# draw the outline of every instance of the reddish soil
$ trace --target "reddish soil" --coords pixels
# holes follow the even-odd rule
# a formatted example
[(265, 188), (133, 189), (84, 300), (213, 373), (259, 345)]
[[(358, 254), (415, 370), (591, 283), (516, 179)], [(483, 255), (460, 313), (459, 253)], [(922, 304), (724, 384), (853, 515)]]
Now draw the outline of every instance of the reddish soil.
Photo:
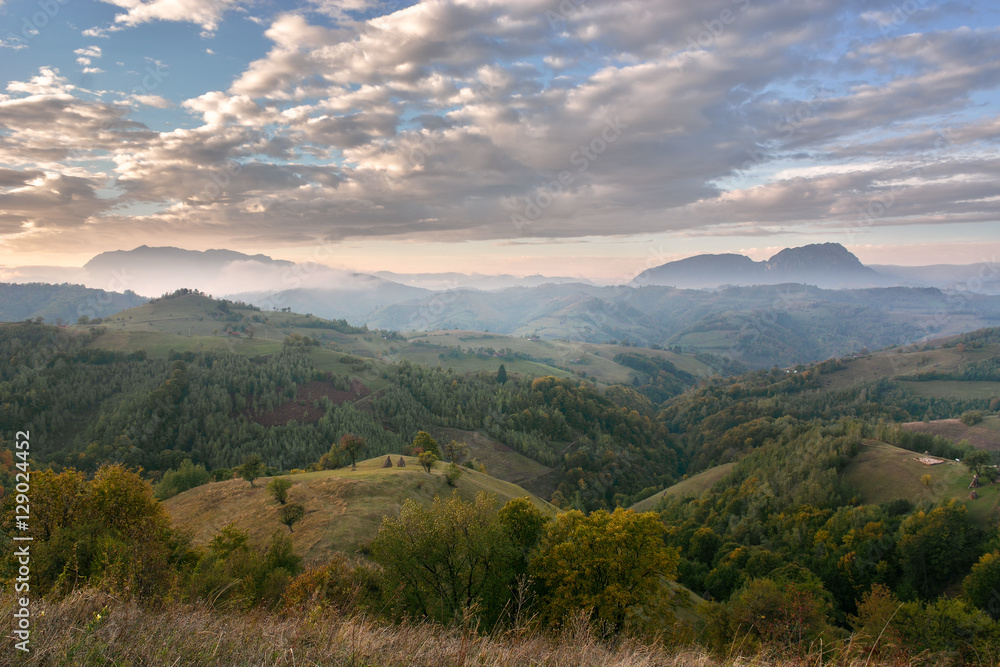
[(316, 423), (325, 413), (323, 409), (314, 407), (313, 402), (325, 396), (335, 405), (356, 401), (370, 394), (370, 389), (357, 379), (353, 379), (349, 391), (338, 390), (330, 381), (314, 381), (306, 384), (298, 385), (296, 397), (271, 411), (259, 413), (246, 412), (246, 416), (252, 420), (265, 426), (284, 425), (294, 420), (300, 423)]

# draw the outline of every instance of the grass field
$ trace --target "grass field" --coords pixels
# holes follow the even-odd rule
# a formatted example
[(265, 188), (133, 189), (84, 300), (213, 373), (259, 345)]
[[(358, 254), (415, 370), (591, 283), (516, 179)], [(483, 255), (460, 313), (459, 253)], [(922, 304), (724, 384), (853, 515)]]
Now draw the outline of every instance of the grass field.
[(631, 509), (641, 512), (654, 510), (662, 497), (666, 495), (672, 495), (676, 497), (698, 496), (712, 487), (715, 483), (721, 479), (735, 466), (735, 461), (714, 467), (692, 476), (677, 483), (660, 492), (633, 505)]
[(982, 422), (971, 427), (964, 424), (958, 419), (937, 420), (928, 422), (910, 422), (903, 425), (906, 429), (918, 432), (929, 433), (947, 438), (956, 443), (962, 440), (968, 440), (970, 444), (979, 449), (1000, 451), (1000, 416), (993, 415), (984, 417)]
[(500, 442), (483, 433), (447, 428), (431, 429), (432, 436), (442, 445), (452, 440), (467, 444), (470, 450), (470, 457), (485, 466), (488, 475), (517, 485), (542, 498), (550, 497), (556, 488), (554, 470), (521, 454)]
[[(861, 451), (844, 469), (841, 474), (844, 481), (858, 492), (861, 502), (876, 504), (902, 498), (915, 502), (926, 500), (934, 503), (953, 498), (966, 504), (970, 517), (984, 527), (995, 521), (1000, 500), (1000, 485), (994, 486), (987, 483), (977, 491), (981, 497), (976, 500), (969, 500), (969, 485), (972, 475), (964, 465), (953, 460), (931, 466), (925, 465), (916, 460), (920, 455), (916, 453), (874, 441), (866, 441)], [(923, 484), (920, 478), (924, 475), (930, 475), (930, 484)]]
[[(439, 463), (429, 475), (420, 467), (416, 458), (404, 457), (406, 468), (383, 469), (384, 456), (357, 463), (357, 470), (346, 468), (284, 476), (292, 483), (288, 501), (303, 504), (307, 514), (295, 527), (291, 535), (296, 552), (307, 562), (322, 560), (335, 551), (353, 553), (374, 537), (384, 517), (397, 514), (404, 500), (411, 499), (427, 504), (436, 496), (448, 497), (455, 490), (444, 480), (445, 464)], [(264, 489), (271, 478), (260, 478), (253, 487), (244, 480), (232, 480), (199, 486), (167, 500), (163, 504), (174, 526), (190, 532), (196, 545), (204, 545), (227, 524), (234, 522), (239, 529), (247, 531), (255, 544), (265, 545), (275, 531), (289, 531), (278, 519), (278, 505)], [(457, 483), (457, 492), (468, 501), (481, 491), (496, 495), (501, 503), (516, 497), (529, 497), (536, 506), (554, 514), (555, 507), (515, 485), (465, 468)], [(397, 463), (400, 457), (395, 455), (392, 462)]]
[[(558, 366), (584, 372), (591, 378), (604, 383), (621, 383), (630, 381), (632, 371), (612, 361), (614, 356), (625, 351), (635, 351), (647, 356), (668, 359), (680, 369), (698, 376), (712, 373), (710, 368), (690, 355), (680, 354), (665, 350), (635, 349), (616, 345), (587, 343), (574, 341), (548, 341), (471, 331), (439, 331), (430, 333), (411, 334), (407, 336), (410, 342), (423, 341), (437, 345), (465, 349), (484, 347), (499, 349), (506, 348)], [(434, 362), (438, 361), (435, 353)], [(567, 371), (559, 371), (567, 375)]]
[(1000, 395), (1000, 382), (932, 380), (919, 382), (905, 381), (904, 385), (918, 395), (933, 398), (980, 399), (989, 399)]
[[(975, 349), (959, 351), (957, 347), (941, 348), (906, 346), (876, 352), (863, 357), (843, 359), (846, 369), (821, 376), (821, 383), (824, 388), (839, 390), (859, 383), (884, 377), (904, 379), (908, 376), (931, 372), (952, 372), (958, 370), (961, 364), (978, 361), (997, 355), (997, 346), (987, 346)], [(906, 385), (918, 390), (917, 385), (933, 385), (933, 382), (913, 382)], [(945, 387), (938, 387), (939, 392)]]

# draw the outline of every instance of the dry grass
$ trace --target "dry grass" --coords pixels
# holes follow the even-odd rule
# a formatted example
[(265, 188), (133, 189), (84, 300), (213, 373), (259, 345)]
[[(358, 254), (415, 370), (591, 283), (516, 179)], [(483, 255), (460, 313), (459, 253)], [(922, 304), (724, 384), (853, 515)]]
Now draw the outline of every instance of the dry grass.
[[(374, 538), (384, 517), (397, 515), (406, 498), (430, 505), (435, 495), (450, 496), (453, 490), (445, 480), (446, 465), (438, 463), (431, 474), (424, 472), (415, 457), (405, 457), (406, 468), (382, 469), (385, 456), (357, 462), (357, 470), (347, 468), (284, 476), (290, 481), (289, 500), (303, 504), (307, 513), (290, 534), (296, 552), (308, 562), (324, 562), (335, 552), (356, 553), (361, 546)], [(180, 494), (162, 503), (173, 525), (191, 534), (196, 545), (204, 546), (224, 527), (231, 522), (249, 534), (251, 542), (259, 546), (266, 545), (275, 531), (288, 532), (278, 519), (278, 506), (265, 489), (270, 478), (260, 478), (253, 487), (243, 480), (231, 480), (203, 485)], [(517, 486), (464, 468), (456, 486), (463, 499), (472, 500), (479, 491), (495, 494), (502, 503), (512, 498), (528, 496), (542, 511), (555, 512), (552, 506)], [(397, 454), (392, 457), (395, 463), (401, 457)]]
[[(697, 648), (670, 647), (627, 640), (611, 644), (596, 640), (585, 620), (571, 625), (559, 637), (526, 632), (484, 636), (460, 629), (424, 624), (389, 625), (362, 618), (346, 618), (324, 609), (285, 616), (263, 612), (222, 613), (196, 605), (173, 604), (154, 611), (94, 590), (82, 590), (56, 603), (41, 602), (33, 605), (32, 651), (25, 655), (16, 650), (9, 635), (0, 644), (0, 664), (47, 665), (181, 665), (298, 666), (321, 665), (408, 667), (482, 666), (487, 667), (558, 667), (581, 666), (606, 667), (730, 667), (756, 665), (775, 667), (824, 664), (857, 667), (870, 664), (863, 657), (839, 662), (831, 651), (805, 660), (766, 656), (751, 658), (716, 659)], [(0, 615), (9, 619), (13, 611), (13, 597), (0, 597)]]

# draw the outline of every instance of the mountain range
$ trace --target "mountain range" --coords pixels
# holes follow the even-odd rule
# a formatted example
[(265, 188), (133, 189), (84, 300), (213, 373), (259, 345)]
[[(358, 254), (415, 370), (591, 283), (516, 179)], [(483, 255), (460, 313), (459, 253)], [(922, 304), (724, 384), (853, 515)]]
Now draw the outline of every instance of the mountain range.
[[(396, 331), (466, 330), (601, 343), (612, 341), (673, 347), (731, 357), (756, 366), (805, 362), (864, 349), (917, 341), (929, 336), (963, 332), (1000, 323), (1000, 286), (995, 265), (918, 267), (866, 266), (840, 244), (826, 243), (786, 249), (761, 263), (739, 254), (696, 256), (642, 271), (629, 285), (603, 286), (567, 278), (466, 275), (458, 273), (405, 274), (388, 272), (370, 275), (222, 250), (198, 251), (146, 247), (100, 254), (80, 269), (88, 284), (110, 291), (155, 296), (184, 286), (256, 305), (267, 311), (286, 310)], [(38, 309), (29, 308), (25, 290), (38, 296), (37, 286), (7, 285), (0, 289), (0, 319), (15, 320), (40, 316), (76, 322), (80, 295), (47, 294)], [(111, 304), (119, 302), (97, 293), (88, 300)], [(87, 314), (91, 317), (111, 314), (103, 307)]]
[(730, 285), (741, 286), (792, 283), (808, 284), (833, 289), (874, 287), (901, 284), (898, 279), (865, 266), (857, 257), (838, 243), (824, 243), (784, 249), (767, 260), (757, 262), (746, 256), (737, 254), (699, 255), (661, 265), (642, 272), (630, 284), (634, 286), (646, 286), (653, 285), (700, 289)]

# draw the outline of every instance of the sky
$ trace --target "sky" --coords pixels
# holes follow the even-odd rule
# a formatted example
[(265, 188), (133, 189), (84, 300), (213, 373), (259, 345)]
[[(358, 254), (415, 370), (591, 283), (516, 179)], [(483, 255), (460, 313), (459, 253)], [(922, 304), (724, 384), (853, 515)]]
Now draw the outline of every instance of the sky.
[(80, 266), (97, 253), (146, 245), (227, 249), (360, 271), (501, 273), (574, 276), (606, 281), (628, 280), (644, 269), (694, 254), (736, 252), (763, 260), (786, 246), (840, 242), (869, 264), (995, 263), (1000, 252), (1000, 88), (1000, 2), (792, 0), (388, 0), (0, 0), (0, 268), (30, 265)]

